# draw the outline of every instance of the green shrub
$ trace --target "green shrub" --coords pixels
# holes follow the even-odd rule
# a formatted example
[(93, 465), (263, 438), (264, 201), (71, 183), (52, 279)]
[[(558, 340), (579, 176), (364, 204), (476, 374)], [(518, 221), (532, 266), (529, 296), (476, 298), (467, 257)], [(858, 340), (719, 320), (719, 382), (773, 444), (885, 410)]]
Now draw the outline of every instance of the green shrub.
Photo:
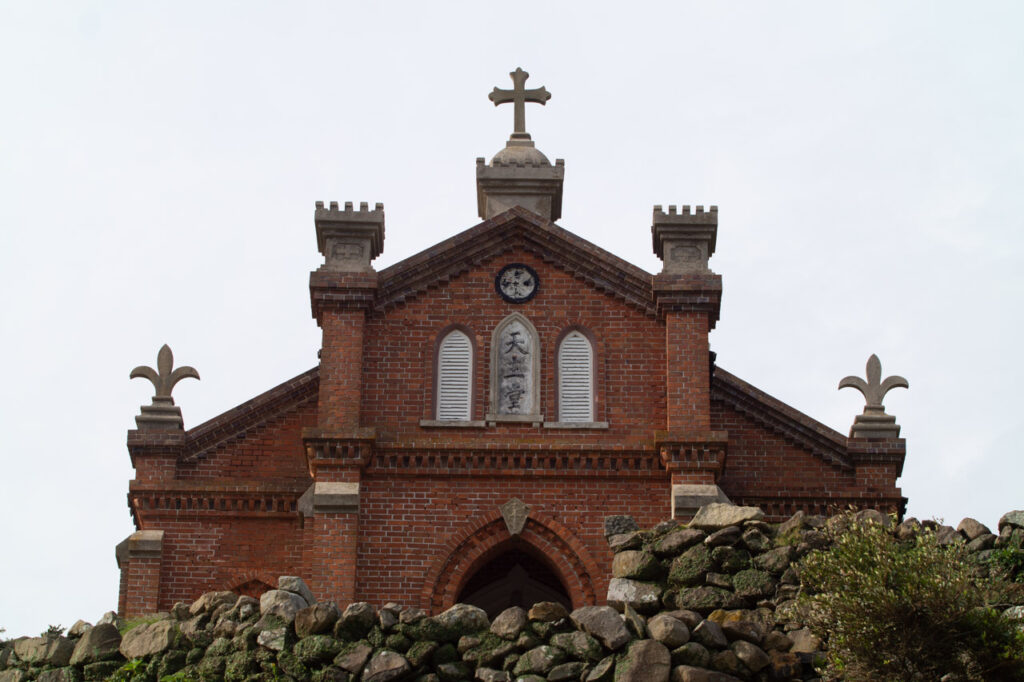
[(937, 680), (950, 673), (974, 680), (1024, 680), (1024, 635), (1007, 619), (987, 605), (984, 597), (993, 591), (977, 577), (963, 543), (940, 547), (933, 531), (924, 528), (912, 540), (898, 541), (878, 523), (857, 520), (851, 516), (833, 530), (833, 548), (807, 555), (801, 565), (802, 598), (809, 625), (828, 642), (828, 673), (849, 680)]

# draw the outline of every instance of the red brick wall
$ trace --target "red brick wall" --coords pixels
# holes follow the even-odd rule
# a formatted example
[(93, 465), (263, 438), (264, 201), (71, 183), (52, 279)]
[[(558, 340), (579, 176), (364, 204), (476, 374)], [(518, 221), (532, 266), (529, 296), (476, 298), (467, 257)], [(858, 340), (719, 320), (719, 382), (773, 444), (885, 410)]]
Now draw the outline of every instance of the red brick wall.
[(304, 427), (316, 426), (317, 420), (316, 403), (310, 402), (246, 432), (243, 438), (230, 441), (192, 462), (179, 463), (174, 477), (179, 480), (213, 482), (218, 481), (235, 482), (239, 479), (261, 479), (267, 483), (279, 481), (308, 481), (309, 476), (300, 433)]
[(651, 526), (669, 516), (668, 474), (636, 476), (584, 478), (522, 474), (484, 479), (470, 476), (397, 476), (368, 474), (363, 477), (360, 519), (361, 530), (357, 566), (359, 598), (380, 604), (393, 599), (410, 601), (424, 591), (426, 567), (448, 553), (443, 545), (468, 523), (487, 516), (514, 496), (529, 505), (531, 515), (543, 515), (556, 521), (581, 542), (599, 570), (593, 577), (598, 598), (602, 602), (610, 577), (611, 557), (603, 532), (604, 516), (630, 512), (641, 526)]
[(190, 602), (206, 591), (235, 589), (257, 576), (275, 586), (277, 576), (302, 574), (302, 536), (298, 514), (268, 518), (264, 516), (221, 515), (198, 512), (154, 519), (155, 526), (164, 530), (163, 557), (160, 573), (159, 610), (167, 610), (178, 601)]
[[(366, 321), (363, 375), (362, 424), (378, 428), (378, 443), (407, 442), (442, 442), (463, 447), (499, 447), (519, 443), (523, 437), (542, 436), (546, 446), (568, 443), (628, 448), (649, 445), (654, 429), (665, 429), (665, 326), (639, 311), (589, 287), (526, 251), (513, 250), (382, 315), (373, 315)], [(422, 430), (419, 419), (432, 419), (434, 352), (437, 334), (452, 324), (459, 324), (473, 332), (475, 344), (473, 398), (473, 418), (479, 420), (489, 411), (491, 334), (498, 324), (513, 311), (526, 316), (538, 331), (541, 349), (541, 412), (547, 421), (557, 421), (555, 342), (566, 328), (577, 325), (590, 331), (595, 339), (598, 415), (611, 424), (607, 431), (561, 431), (518, 426), (489, 428), (485, 431), (456, 429)], [(539, 292), (528, 304), (507, 304), (494, 290), (494, 276), (506, 262), (522, 262), (536, 269), (541, 283)]]

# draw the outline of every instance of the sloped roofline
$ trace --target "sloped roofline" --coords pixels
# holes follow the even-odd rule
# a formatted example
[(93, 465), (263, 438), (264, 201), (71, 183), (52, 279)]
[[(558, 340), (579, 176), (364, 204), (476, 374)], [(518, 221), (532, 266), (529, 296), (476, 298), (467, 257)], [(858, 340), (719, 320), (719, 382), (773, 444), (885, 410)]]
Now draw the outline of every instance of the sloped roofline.
[(653, 296), (652, 274), (523, 208), (516, 206), (378, 272), (376, 308), (382, 310), (404, 303), (492, 258), (517, 247), (522, 247), (549, 263), (653, 317), (656, 313)]
[(801, 446), (830, 463), (844, 469), (853, 470), (853, 465), (848, 456), (848, 439), (840, 433), (715, 365), (711, 385), (711, 400), (720, 400), (793, 443)]
[(248, 430), (260, 427), (276, 417), (318, 397), (319, 381), (319, 365), (195, 427), (186, 431), (182, 458), (186, 461), (199, 459), (223, 444), (244, 436)]

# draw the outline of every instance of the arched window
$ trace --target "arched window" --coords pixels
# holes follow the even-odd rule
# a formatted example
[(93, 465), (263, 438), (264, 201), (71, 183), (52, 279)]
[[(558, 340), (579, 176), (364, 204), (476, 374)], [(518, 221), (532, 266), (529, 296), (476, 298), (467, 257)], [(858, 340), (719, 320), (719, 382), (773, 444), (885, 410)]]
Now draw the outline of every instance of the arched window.
[(559, 385), (558, 390), (559, 422), (594, 422), (593, 399), (593, 351), (589, 339), (578, 331), (572, 331), (563, 338), (558, 350), (558, 365)]
[(463, 331), (456, 329), (448, 333), (442, 340), (438, 348), (437, 371), (436, 419), (440, 421), (467, 421), (471, 420), (472, 376), (473, 355), (472, 342)]

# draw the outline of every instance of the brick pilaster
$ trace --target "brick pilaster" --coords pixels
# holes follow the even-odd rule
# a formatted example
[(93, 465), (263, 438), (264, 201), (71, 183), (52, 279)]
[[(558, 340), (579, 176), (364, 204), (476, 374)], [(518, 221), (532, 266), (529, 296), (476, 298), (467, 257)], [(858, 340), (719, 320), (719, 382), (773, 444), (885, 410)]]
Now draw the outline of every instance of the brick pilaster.
[(119, 595), (118, 613), (123, 617), (128, 618), (157, 612), (160, 587), (160, 576), (164, 530), (145, 530), (136, 532), (117, 545), (115, 554), (121, 573)]
[(335, 601), (341, 605), (356, 601), (357, 557), (359, 538), (359, 512), (361, 474), (373, 452), (375, 435), (371, 429), (360, 429), (347, 432), (329, 432), (319, 429), (306, 429), (303, 434), (308, 466), (314, 482), (303, 498), (303, 512), (306, 516), (304, 527), (303, 558), (307, 580), (318, 599)]

